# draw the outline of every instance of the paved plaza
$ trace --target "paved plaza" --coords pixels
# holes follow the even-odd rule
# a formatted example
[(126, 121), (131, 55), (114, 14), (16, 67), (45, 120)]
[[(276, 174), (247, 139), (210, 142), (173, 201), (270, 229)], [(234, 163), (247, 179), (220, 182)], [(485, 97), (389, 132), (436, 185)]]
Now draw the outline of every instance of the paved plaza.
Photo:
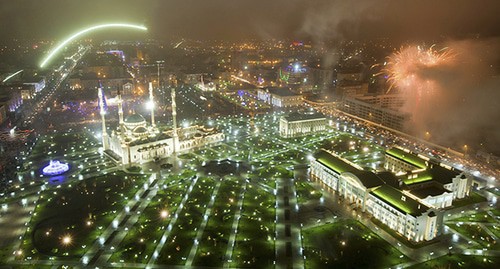
[[(307, 166), (311, 155), (321, 147), (328, 147), (347, 159), (368, 169), (380, 168), (384, 148), (353, 133), (341, 132), (331, 126), (324, 132), (296, 138), (283, 138), (278, 135), (278, 112), (253, 117), (233, 116), (214, 119), (215, 125), (227, 135), (225, 141), (186, 152), (132, 169), (113, 162), (99, 152), (99, 140), (89, 131), (72, 131), (41, 136), (28, 161), (30, 165), (20, 177), (27, 182), (33, 182), (4, 201), (3, 216), (13, 218), (23, 214), (24, 223), (0, 223), (2, 229), (9, 227), (13, 235), (2, 251), (5, 262), (34, 268), (68, 266), (159, 268), (168, 265), (177, 268), (210, 266), (220, 268), (311, 268), (357, 264), (359, 268), (382, 267), (400, 268), (414, 266), (431, 259), (452, 254), (483, 255), (489, 263), (498, 262), (499, 211), (491, 208), (487, 202), (465, 206), (446, 220), (445, 233), (440, 240), (428, 245), (414, 248), (401, 243), (399, 238), (379, 227), (368, 216), (345, 203), (336, 194), (326, 191), (320, 183), (309, 181)], [(69, 163), (72, 169), (62, 177), (54, 178), (41, 175), (38, 169), (51, 159), (56, 159)], [(362, 248), (357, 245), (369, 242), (365, 261), (354, 261)], [(494, 192), (483, 193), (488, 200), (496, 199)], [(18, 197), (26, 197), (25, 204), (20, 206)], [(476, 210), (476, 215), (469, 215), (466, 210)], [(374, 258), (385, 255), (385, 259), (379, 260)]]

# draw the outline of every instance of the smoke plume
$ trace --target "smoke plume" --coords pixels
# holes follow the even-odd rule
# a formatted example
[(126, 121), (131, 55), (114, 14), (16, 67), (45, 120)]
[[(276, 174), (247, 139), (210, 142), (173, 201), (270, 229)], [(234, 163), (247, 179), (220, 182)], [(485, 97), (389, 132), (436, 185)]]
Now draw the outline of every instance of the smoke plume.
[(420, 135), (429, 132), (430, 139), (438, 143), (454, 147), (458, 149), (470, 148), (487, 150), (498, 154), (500, 150), (500, 110), (500, 39), (474, 40), (448, 41), (444, 45), (454, 52), (454, 59), (447, 64), (415, 70), (415, 73), (423, 79), (435, 84), (435, 90), (430, 94), (422, 94), (421, 104), (416, 112), (418, 116), (413, 121), (416, 133)]

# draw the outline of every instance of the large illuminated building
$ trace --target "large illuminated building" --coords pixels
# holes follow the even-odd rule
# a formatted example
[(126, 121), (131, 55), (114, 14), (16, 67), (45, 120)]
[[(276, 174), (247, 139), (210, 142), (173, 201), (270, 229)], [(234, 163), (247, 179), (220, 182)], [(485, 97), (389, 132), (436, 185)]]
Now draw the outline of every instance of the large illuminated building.
[(258, 99), (262, 100), (265, 102), (270, 104), (275, 107), (285, 108), (294, 107), (298, 106), (303, 105), (303, 99), (302, 95), (294, 93), (290, 89), (286, 88), (267, 88), (263, 89), (258, 89)]
[(401, 112), (401, 108), (404, 104), (404, 100), (403, 96), (396, 94), (387, 94), (383, 95), (363, 95), (345, 96), (339, 108), (341, 111), (390, 128), (398, 130), (404, 130), (411, 117), (408, 113)]
[(326, 130), (327, 123), (327, 119), (323, 114), (312, 111), (304, 111), (302, 112), (293, 112), (287, 115), (280, 117), (280, 121), (279, 130), (280, 136), (287, 138), (293, 137), (324, 131)]
[(386, 151), (386, 157), (385, 168), (394, 173), (400, 178), (402, 183), (413, 193), (425, 201), (439, 208), (444, 208), (452, 205), (452, 200), (465, 198), (469, 195), (472, 182), (472, 178), (462, 171), (458, 171), (451, 167), (441, 163), (431, 160), (425, 156), (419, 154), (415, 154), (405, 149), (395, 147)]
[(175, 89), (172, 89), (172, 107), (173, 125), (171, 130), (160, 130), (156, 125), (154, 117), (154, 99), (152, 85), (150, 82), (149, 87), (150, 98), (148, 105), (151, 110), (151, 122), (149, 125), (143, 116), (135, 113), (124, 118), (121, 94), (118, 95), (118, 109), (119, 123), (118, 128), (112, 131), (109, 136), (106, 130), (104, 104), (104, 99), (102, 89), (98, 89), (102, 122), (102, 142), (105, 153), (116, 161), (125, 165), (130, 164), (140, 164), (168, 157), (175, 153), (184, 151), (209, 144), (219, 142), (224, 140), (225, 136), (212, 127), (202, 126), (197, 125), (185, 128), (177, 128), (176, 117)]
[(359, 208), (364, 212), (368, 212), (374, 217), (409, 240), (416, 242), (431, 240), (442, 232), (443, 209), (451, 206), (453, 200), (463, 198), (468, 195), (471, 181), (464, 173), (437, 163), (433, 163), (405, 150), (397, 148), (391, 148), (386, 153), (387, 162), (385, 166), (388, 171), (379, 173), (364, 171), (359, 166), (341, 158), (328, 150), (323, 149), (319, 151), (311, 162), (311, 177), (325, 184), (328, 188), (344, 198), (345, 202)]

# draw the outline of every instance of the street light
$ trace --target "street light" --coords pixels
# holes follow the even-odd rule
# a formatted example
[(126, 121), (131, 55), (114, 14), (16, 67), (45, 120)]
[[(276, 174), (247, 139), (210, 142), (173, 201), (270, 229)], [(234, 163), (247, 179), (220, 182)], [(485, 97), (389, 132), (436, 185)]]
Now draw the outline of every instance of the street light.
[(161, 218), (165, 219), (166, 218), (168, 217), (168, 211), (166, 210), (162, 210), (160, 213)]
[(62, 241), (61, 239), (63, 245), (66, 246), (70, 244), (71, 244), (72, 240), (71, 236), (69, 235), (65, 235), (62, 239)]

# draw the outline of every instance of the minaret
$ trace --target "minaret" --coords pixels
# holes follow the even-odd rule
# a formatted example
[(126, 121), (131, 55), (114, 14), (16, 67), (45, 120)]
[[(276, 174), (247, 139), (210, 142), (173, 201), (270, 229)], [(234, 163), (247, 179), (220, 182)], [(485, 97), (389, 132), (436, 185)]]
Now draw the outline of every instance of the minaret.
[(123, 109), (123, 105), (122, 104), (123, 102), (120, 90), (118, 88), (118, 97), (117, 95), (118, 101), (118, 105), (119, 123), (119, 128), (123, 135), (124, 127)]
[(176, 88), (172, 87), (171, 95), (172, 101), (172, 111), (173, 129), (173, 152), (177, 152), (178, 150), (179, 143), (177, 131), (176, 116), (176, 108), (175, 93), (175, 89)]
[(154, 116), (154, 102), (153, 89), (152, 82), (149, 82), (149, 95), (150, 101), (149, 99), (150, 104), (151, 114), (151, 121), (152, 127), (156, 127)]
[(105, 119), (105, 113), (106, 113), (104, 109), (104, 97), (102, 88), (98, 88), (98, 93), (100, 109), (100, 113), (102, 122), (102, 141), (103, 149), (105, 150), (109, 149), (109, 139), (106, 128)]

